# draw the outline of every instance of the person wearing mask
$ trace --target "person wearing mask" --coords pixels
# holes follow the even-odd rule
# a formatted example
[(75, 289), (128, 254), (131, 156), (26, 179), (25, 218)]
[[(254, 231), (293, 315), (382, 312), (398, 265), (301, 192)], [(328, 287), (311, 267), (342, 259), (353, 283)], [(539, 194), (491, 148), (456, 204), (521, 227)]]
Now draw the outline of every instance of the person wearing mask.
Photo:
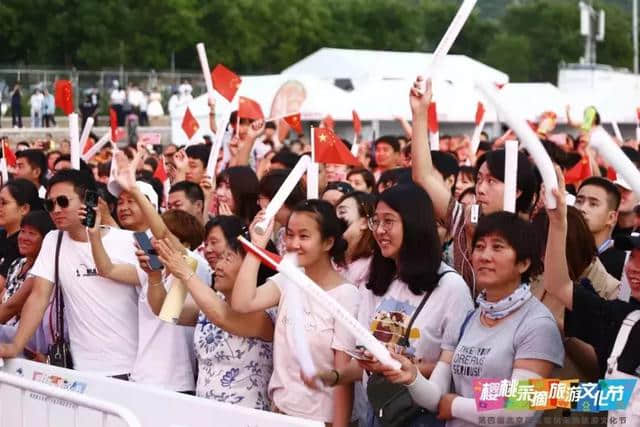
[(22, 178), (31, 181), (38, 189), (38, 194), (41, 199), (45, 199), (46, 191), (45, 185), (46, 181), (47, 169), (47, 159), (43, 151), (36, 149), (27, 149), (16, 152), (16, 164), (14, 172), (14, 178)]
[[(269, 384), (269, 396), (273, 400), (274, 411), (318, 421), (336, 426), (345, 426), (349, 424), (352, 411), (353, 388), (351, 384), (339, 386), (333, 389), (312, 390), (307, 388), (301, 377), (301, 367), (295, 354), (290, 313), (291, 295), (289, 286), (294, 286), (281, 274), (274, 275), (258, 288), (257, 278), (260, 260), (250, 253), (244, 259), (234, 286), (231, 303), (233, 309), (243, 313), (262, 312), (269, 308), (278, 306), (274, 337), (273, 375)], [(298, 264), (314, 282), (344, 307), (350, 314), (355, 315), (359, 299), (358, 290), (351, 284), (347, 283), (334, 268), (333, 263), (342, 264), (347, 244), (342, 237), (342, 227), (333, 207), (327, 202), (316, 200), (306, 200), (295, 207), (286, 225), (287, 254), (296, 254)], [(341, 369), (348, 364), (350, 357), (344, 352), (354, 348), (354, 338), (334, 318), (305, 295), (299, 295), (305, 317), (305, 328), (315, 366), (320, 370)], [(265, 234), (256, 233), (255, 224), (263, 219), (264, 212), (260, 212), (256, 217), (250, 228), (252, 242), (263, 249), (269, 240), (273, 225), (272, 220)]]
[[(630, 251), (630, 256), (624, 267), (631, 293), (629, 301), (615, 300), (607, 300), (598, 295), (589, 279), (574, 283), (568, 271), (566, 247), (567, 233), (566, 208), (564, 189), (564, 179), (560, 175), (558, 189), (552, 191), (557, 203), (556, 209), (547, 209), (550, 222), (545, 255), (544, 284), (546, 290), (560, 301), (565, 308), (565, 316), (564, 331), (566, 336), (578, 338), (593, 346), (597, 356), (600, 377), (637, 379), (627, 410), (609, 411), (609, 425), (622, 424), (622, 416), (629, 425), (640, 425), (640, 354), (637, 350), (640, 346), (640, 322), (631, 317), (640, 310), (640, 239), (639, 235), (621, 236), (615, 239), (614, 244), (621, 249)], [(626, 330), (627, 339), (619, 339), (622, 328)]]
[[(191, 273), (191, 269), (167, 239), (155, 243), (161, 260), (170, 274), (182, 280), (188, 288), (193, 300), (186, 304), (178, 321), (180, 325), (196, 326), (192, 344), (198, 360), (198, 370), (196, 392), (197, 396), (256, 409), (270, 410), (270, 402), (267, 390), (273, 367), (272, 357), (273, 351), (272, 345), (275, 316), (275, 310), (271, 309), (261, 312), (242, 314), (235, 311), (228, 305), (240, 267), (246, 254), (237, 237), (247, 230), (241, 219), (234, 216), (218, 216), (207, 225), (208, 235), (215, 234), (221, 237), (219, 247), (222, 251), (215, 258), (215, 284), (213, 288)], [(156, 314), (159, 313), (167, 293), (163, 286), (149, 286), (148, 299)]]
[(504, 379), (513, 381), (543, 378), (549, 378), (554, 367), (562, 366), (564, 351), (560, 332), (552, 315), (540, 301), (531, 295), (528, 280), (542, 271), (542, 263), (534, 246), (530, 244), (532, 226), (516, 214), (505, 212), (497, 212), (481, 217), (473, 237), (472, 263), (481, 292), (477, 298), (478, 308), (462, 315), (446, 329), (440, 358), (429, 378), (405, 356), (394, 355), (402, 364), (401, 371), (384, 368), (383, 373), (390, 381), (406, 385), (415, 403), (430, 411), (437, 411), (439, 420), (446, 420), (447, 427), (479, 426), (485, 417), (504, 417), (504, 425), (516, 425), (535, 426), (542, 413), (530, 409), (519, 411), (516, 418), (508, 408), (478, 411), (474, 394), (474, 380), (480, 378)]
[(31, 182), (24, 179), (15, 179), (3, 185), (0, 189), (0, 226), (2, 229), (0, 232), (0, 289), (4, 287), (7, 277), (9, 268), (14, 261), (20, 257), (18, 243), (18, 236), (20, 229), (20, 225), (23, 219), (29, 212), (42, 209), (42, 204), (38, 196), (36, 188)]
[[(40, 251), (44, 237), (47, 233), (55, 228), (50, 216), (44, 211), (32, 211), (23, 217), (18, 236), (18, 245), (20, 257), (13, 261), (9, 268), (5, 288), (0, 294), (0, 341), (8, 341), (12, 340), (18, 325), (22, 309), (33, 288), (33, 279), (28, 276), (29, 272)], [(26, 357), (46, 363), (46, 353), (53, 342), (50, 325), (49, 306), (46, 311), (42, 321), (34, 336), (27, 345), (24, 352)]]
[(612, 233), (618, 219), (618, 211), (620, 204), (620, 193), (615, 184), (605, 178), (599, 177), (591, 177), (583, 181), (579, 188), (574, 205), (583, 215), (588, 226), (594, 237), (599, 259), (610, 274), (620, 281), (626, 257), (626, 252), (615, 248)]
[[(432, 98), (431, 81), (426, 81), (426, 92), (422, 92), (423, 79), (419, 76), (410, 92), (410, 104), (413, 116), (412, 169), (413, 181), (427, 191), (432, 201), (437, 218), (443, 222), (446, 230), (445, 234), (453, 239), (453, 263), (456, 270), (460, 273), (476, 295), (476, 286), (470, 261), (471, 249), (470, 243), (475, 226), (472, 222), (476, 215), (471, 216), (473, 207), (465, 207), (454, 198), (451, 189), (443, 181), (433, 162), (427, 140), (427, 110)], [(476, 199), (479, 215), (485, 215), (503, 210), (505, 150), (495, 150), (487, 153), (476, 161)], [(516, 212), (523, 217), (528, 217), (533, 206), (534, 197), (538, 192), (540, 184), (532, 164), (527, 155), (519, 151), (517, 164), (516, 201)]]
[[(85, 227), (81, 222), (80, 213), (83, 207), (83, 200), (87, 191), (95, 191), (95, 185), (91, 176), (85, 172), (76, 170), (65, 170), (56, 174), (49, 183), (45, 208), (49, 211), (58, 231), (48, 233), (43, 241), (42, 248), (30, 272), (34, 279), (33, 289), (21, 313), (20, 325), (12, 342), (0, 344), (0, 357), (14, 357), (21, 352), (40, 324), (54, 289), (54, 277), (57, 241), (59, 241), (59, 281), (65, 300), (65, 322), (68, 327), (71, 353), (75, 369), (124, 379), (128, 378), (135, 360), (137, 347), (137, 294), (134, 287), (121, 283), (116, 283), (97, 274)], [(130, 232), (114, 229), (103, 230), (102, 242), (116, 262), (135, 264), (134, 242)]]

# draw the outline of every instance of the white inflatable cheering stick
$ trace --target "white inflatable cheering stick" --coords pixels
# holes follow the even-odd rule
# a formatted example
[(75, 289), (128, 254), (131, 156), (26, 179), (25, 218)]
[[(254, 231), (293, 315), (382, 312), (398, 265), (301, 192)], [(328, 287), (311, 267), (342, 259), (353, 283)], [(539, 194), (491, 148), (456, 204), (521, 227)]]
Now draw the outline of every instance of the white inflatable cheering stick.
[(70, 147), (70, 157), (72, 169), (80, 170), (80, 153), (79, 132), (79, 128), (78, 117), (77, 113), (72, 113), (68, 115), (69, 123)]
[(86, 153), (82, 155), (82, 159), (87, 162), (103, 148), (106, 144), (110, 142), (111, 135), (111, 131), (109, 129), (98, 141), (98, 142), (91, 147)]
[(80, 138), (79, 144), (80, 150), (83, 150), (88, 138), (94, 123), (94, 118), (92, 117), (87, 118), (87, 119)]
[(518, 140), (507, 140), (505, 144), (505, 161), (504, 182), (503, 209), (508, 212), (515, 213), (516, 211), (517, 176), (518, 150)]
[(334, 317), (336, 321), (340, 324), (383, 364), (395, 369), (399, 370), (401, 366), (400, 362), (392, 358), (386, 347), (381, 343), (331, 296), (323, 290), (303, 272), (297, 268), (295, 264), (289, 259), (285, 258), (280, 261), (275, 260), (264, 250), (256, 246), (242, 236), (238, 236), (239, 240), (247, 250), (255, 255), (272, 268), (283, 274), (286, 278), (297, 286)]
[[(170, 288), (166, 296), (158, 317), (162, 320), (170, 323), (177, 324), (185, 302), (188, 290), (185, 284), (181, 280), (176, 277), (173, 277)], [(197, 267), (197, 262), (194, 258), (186, 256), (185, 259), (190, 268), (195, 271)]]
[(204, 43), (197, 43), (196, 47), (199, 58), (206, 87), (208, 96), (210, 102), (215, 102), (214, 89), (211, 76), (211, 72), (209, 66), (205, 48)]
[(265, 210), (265, 215), (262, 221), (258, 222), (255, 227), (257, 232), (261, 234), (264, 234), (270, 221), (274, 218), (279, 209), (283, 206), (286, 200), (307, 170), (311, 161), (310, 156), (306, 155), (300, 158), (294, 168), (289, 174), (272, 199), (269, 203)]
[(600, 125), (592, 130), (592, 132), (589, 144), (592, 147), (617, 171), (632, 188), (633, 192), (640, 197), (640, 172), (629, 159), (606, 131)]
[(547, 205), (550, 209), (555, 209), (556, 205), (556, 201), (552, 193), (553, 189), (557, 189), (557, 178), (552, 162), (537, 136), (529, 126), (524, 119), (520, 118), (510, 106), (505, 104), (500, 98), (500, 94), (493, 83), (483, 82), (476, 82), (477, 87), (485, 97), (488, 100), (493, 104), (497, 112), (517, 135), (525, 148), (529, 153), (533, 159), (536, 166), (539, 170), (545, 186), (545, 194)]

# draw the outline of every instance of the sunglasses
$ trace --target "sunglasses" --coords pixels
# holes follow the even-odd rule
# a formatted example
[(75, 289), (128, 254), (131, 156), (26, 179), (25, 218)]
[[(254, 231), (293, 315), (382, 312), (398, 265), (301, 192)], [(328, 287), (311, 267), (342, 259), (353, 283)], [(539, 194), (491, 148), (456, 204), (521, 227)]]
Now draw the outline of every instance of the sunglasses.
[(44, 202), (44, 206), (46, 211), (51, 212), (54, 210), (56, 205), (58, 205), (61, 209), (65, 209), (69, 206), (70, 200), (67, 196), (62, 195), (52, 199), (45, 199)]

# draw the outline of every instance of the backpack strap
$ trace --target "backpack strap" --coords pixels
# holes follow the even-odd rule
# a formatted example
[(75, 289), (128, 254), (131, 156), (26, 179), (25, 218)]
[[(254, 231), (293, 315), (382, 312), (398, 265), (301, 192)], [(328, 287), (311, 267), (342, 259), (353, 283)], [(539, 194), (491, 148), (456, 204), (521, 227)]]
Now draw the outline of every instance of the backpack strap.
[(64, 303), (61, 288), (59, 281), (59, 261), (61, 244), (63, 235), (63, 231), (59, 230), (57, 239), (55, 257), (55, 267), (54, 280), (55, 292), (56, 328), (56, 335), (54, 335), (54, 340), (63, 339), (64, 337), (64, 312), (63, 314), (64, 307)]
[(633, 327), (640, 319), (640, 310), (636, 310), (629, 313), (622, 323), (616, 338), (611, 354), (607, 360), (607, 374), (612, 374), (617, 368), (618, 357), (621, 355), (626, 345), (631, 331)]
[(476, 310), (470, 310), (466, 315), (466, 316), (461, 326), (458, 339), (458, 343), (459, 343), (469, 322), (475, 311)]

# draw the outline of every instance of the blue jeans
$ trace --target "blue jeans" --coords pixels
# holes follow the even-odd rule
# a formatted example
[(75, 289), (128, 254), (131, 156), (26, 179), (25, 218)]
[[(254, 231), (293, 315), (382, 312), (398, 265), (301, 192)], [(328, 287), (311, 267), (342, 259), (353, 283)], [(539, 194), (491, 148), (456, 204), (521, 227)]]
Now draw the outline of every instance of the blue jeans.
[[(434, 414), (426, 412), (414, 419), (408, 424), (404, 427), (444, 427), (445, 423), (444, 421), (437, 420)], [(383, 427), (380, 421), (374, 416), (374, 412), (373, 408), (369, 405), (366, 422), (366, 427)]]

